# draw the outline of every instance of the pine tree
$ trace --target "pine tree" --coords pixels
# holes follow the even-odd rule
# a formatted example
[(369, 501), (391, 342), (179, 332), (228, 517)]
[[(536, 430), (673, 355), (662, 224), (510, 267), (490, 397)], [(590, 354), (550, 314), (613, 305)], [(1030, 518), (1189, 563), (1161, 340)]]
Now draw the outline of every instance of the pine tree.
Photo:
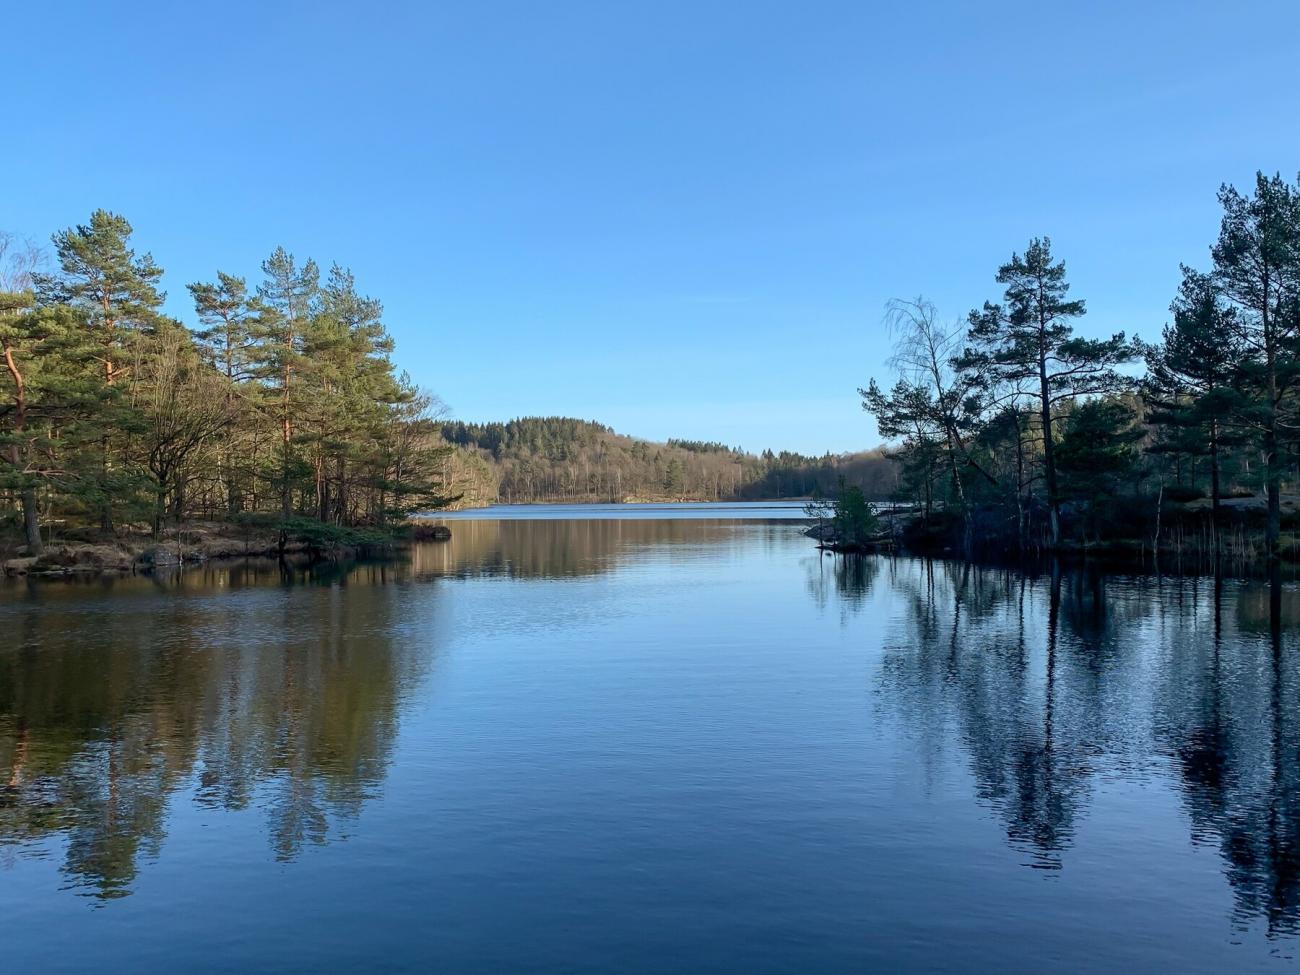
[(39, 520), (39, 506), (36, 481), (30, 461), (32, 442), (28, 429), (30, 405), (27, 390), (26, 363), (20, 362), (20, 346), (30, 335), (29, 325), (35, 299), (31, 292), (0, 291), (0, 353), (13, 388), (8, 409), (8, 424), (3, 436), (4, 447), (3, 456), (8, 465), (0, 481), (19, 495), (26, 543), (30, 553), (38, 555), (43, 546)]
[(985, 303), (982, 309), (970, 313), (969, 348), (959, 363), (984, 378), (986, 383), (997, 381), (1029, 399), (1036, 409), (1042, 428), (1043, 465), (1052, 544), (1060, 542), (1060, 489), (1055, 452), (1054, 412), (1058, 404), (1075, 398), (1117, 391), (1123, 384), (1115, 368), (1134, 357), (1137, 351), (1121, 332), (1107, 339), (1093, 340), (1075, 337), (1072, 321), (1086, 313), (1085, 301), (1069, 298), (1064, 262), (1053, 261), (1049, 237), (1032, 239), (1023, 256), (1014, 253), (1010, 261), (999, 268), (996, 281), (1006, 286), (1003, 304)]
[(97, 459), (85, 456), (88, 444), (97, 456), (101, 430), (100, 418), (118, 394), (101, 383), (96, 370), (99, 349), (88, 342), (83, 320), (69, 306), (37, 307), (30, 292), (4, 292), (0, 294), (0, 349), (9, 386), (0, 414), (5, 423), (0, 432), (0, 486), (18, 495), (23, 521), (24, 536), (29, 552), (37, 555), (43, 547), (40, 523), (40, 494), (51, 487), (69, 498), (79, 498), (98, 510), (100, 495)]
[(281, 455), (278, 475), (282, 517), (288, 519), (293, 514), (292, 489), (297, 466), (293, 446), (296, 379), (309, 364), (304, 352), (319, 290), (319, 271), (314, 261), (309, 260), (300, 268), (292, 255), (279, 246), (261, 266), (266, 278), (258, 290), (262, 310), (254, 331), (258, 344), (261, 377), (273, 391), (281, 434)]
[(86, 323), (101, 350), (99, 359), (105, 385), (112, 385), (129, 373), (133, 339), (155, 327), (164, 295), (156, 288), (163, 272), (148, 253), (137, 257), (129, 242), (134, 229), (125, 218), (104, 210), (95, 210), (89, 222), (54, 234), (53, 241), (61, 273), (57, 275), (34, 274), (37, 293), (44, 304), (67, 304), (82, 311)]
[(669, 461), (665, 469), (662, 486), (665, 493), (671, 496), (677, 496), (683, 492), (685, 472), (681, 460), (674, 456)]
[[(125, 218), (104, 210), (93, 211), (90, 222), (54, 234), (53, 241), (60, 271), (57, 275), (33, 274), (38, 299), (43, 306), (65, 305), (77, 311), (95, 347), (103, 386), (112, 389), (129, 376), (139, 341), (156, 329), (164, 295), (156, 288), (162, 272), (148, 253), (138, 256), (129, 244), (133, 229)], [(121, 396), (106, 398), (106, 402), (118, 409), (104, 411), (99, 481), (94, 491), (99, 500), (101, 529), (112, 532), (114, 497), (129, 492), (135, 484), (131, 472), (115, 464), (114, 451), (123, 452), (130, 434), (139, 427), (124, 409), (127, 400)]]
[(1246, 197), (1230, 186), (1221, 187), (1218, 200), (1224, 209), (1219, 237), (1212, 249), (1213, 269), (1209, 275), (1220, 293), (1236, 307), (1235, 331), (1247, 354), (1242, 366), (1252, 402), (1242, 416), (1259, 432), (1265, 463), (1265, 485), (1267, 500), (1266, 545), (1270, 559), (1277, 559), (1281, 525), (1281, 483), (1286, 464), (1287, 401), (1300, 382), (1300, 207), (1300, 191), (1277, 176), (1268, 177), (1258, 173), (1253, 197)]
[[(216, 283), (197, 282), (188, 285), (201, 328), (194, 333), (205, 356), (226, 379), (224, 394), (227, 410), (240, 413), (249, 393), (249, 383), (256, 375), (256, 346), (253, 332), (262, 311), (258, 300), (249, 296), (245, 279), (218, 271)], [(236, 447), (236, 437), (227, 437), (219, 458), (219, 477), (225, 488), (227, 512), (232, 515), (241, 512), (252, 473), (247, 459)]]
[(1152, 409), (1148, 421), (1175, 431), (1172, 446), (1183, 451), (1209, 457), (1212, 509), (1217, 524), (1220, 512), (1222, 451), (1225, 444), (1239, 442), (1228, 430), (1233, 416), (1241, 412), (1243, 402), (1237, 387), (1245, 350), (1241, 344), (1236, 309), (1226, 306), (1212, 278), (1185, 267), (1179, 293), (1171, 307), (1173, 322), (1164, 328), (1161, 343), (1145, 350), (1148, 374), (1143, 387)]
[(11, 235), (0, 232), (0, 351), (12, 389), (3, 456), (9, 465), (3, 476), (19, 496), (25, 539), (30, 552), (38, 554), (43, 546), (39, 522), (39, 503), (29, 467), (30, 440), (27, 430), (29, 406), (24, 363), (20, 363), (19, 345), (27, 335), (26, 325), (34, 305), (34, 296), (31, 291), (32, 275), (39, 261), (39, 252), (32, 246), (23, 246)]
[(187, 286), (193, 298), (197, 317), (201, 327), (193, 333), (212, 362), (231, 384), (243, 382), (253, 377), (254, 348), (253, 331), (259, 310), (256, 300), (250, 300), (245, 279), (218, 271), (216, 283), (195, 282)]
[(1078, 404), (1064, 418), (1057, 454), (1062, 495), (1083, 503), (1096, 534), (1099, 510), (1104, 502), (1113, 497), (1122, 482), (1135, 468), (1138, 457), (1137, 443), (1143, 438), (1143, 431), (1135, 424), (1133, 411), (1124, 402), (1112, 398), (1092, 400)]
[(378, 300), (358, 295), (352, 273), (336, 264), (331, 267), (325, 287), (321, 289), (316, 323), (304, 352), (314, 365), (311, 378), (313, 407), (309, 412), (317, 516), (322, 520), (345, 520), (352, 502), (349, 493), (353, 467), (373, 445), (390, 409), (405, 396), (394, 376), (390, 355), (394, 345), (382, 321), (382, 305)]

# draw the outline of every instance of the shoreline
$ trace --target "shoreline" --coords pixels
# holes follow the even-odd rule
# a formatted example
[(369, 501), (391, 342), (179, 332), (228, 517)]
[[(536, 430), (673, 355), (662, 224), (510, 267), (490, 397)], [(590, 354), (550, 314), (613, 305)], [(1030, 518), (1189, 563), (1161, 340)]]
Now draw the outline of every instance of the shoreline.
[(580, 499), (552, 499), (529, 501), (514, 501), (496, 500), (488, 503), (453, 506), (437, 512), (422, 513), (412, 517), (416, 519), (432, 518), (447, 512), (486, 510), (493, 507), (549, 507), (569, 505), (584, 505), (639, 506), (674, 504), (712, 504), (723, 505), (746, 504), (806, 504), (814, 499), (810, 497), (788, 498), (760, 498), (730, 499), (679, 497), (648, 497), (630, 496), (620, 500), (592, 498)]
[(1074, 568), (1086, 566), (1111, 574), (1126, 574), (1188, 576), (1228, 576), (1244, 578), (1267, 578), (1274, 566), (1293, 578), (1300, 573), (1300, 548), (1286, 547), (1271, 565), (1267, 558), (1256, 555), (1248, 557), (1223, 551), (1216, 560), (1211, 552), (1199, 548), (1153, 547), (1148, 543), (1132, 540), (1113, 540), (1096, 543), (1077, 543), (1019, 551), (987, 544), (966, 555), (955, 545), (910, 545), (902, 533), (878, 536), (863, 543), (840, 543), (814, 525), (801, 533), (814, 542), (817, 550), (835, 555), (859, 557), (871, 555), (896, 556), (1008, 568), (1031, 573), (1043, 571), (1055, 564)]
[(396, 557), (399, 550), (414, 542), (447, 540), (451, 533), (447, 526), (409, 523), (388, 535), (348, 541), (325, 541), (302, 537), (282, 537), (281, 532), (265, 528), (246, 528), (222, 522), (205, 522), (169, 532), (159, 539), (136, 534), (102, 540), (74, 540), (50, 543), (40, 555), (10, 554), (0, 558), (0, 577), (12, 579), (31, 577), (48, 579), (93, 577), (100, 574), (118, 575), (151, 574), (158, 570), (180, 570), (209, 564), (254, 559), (295, 560), (308, 564)]

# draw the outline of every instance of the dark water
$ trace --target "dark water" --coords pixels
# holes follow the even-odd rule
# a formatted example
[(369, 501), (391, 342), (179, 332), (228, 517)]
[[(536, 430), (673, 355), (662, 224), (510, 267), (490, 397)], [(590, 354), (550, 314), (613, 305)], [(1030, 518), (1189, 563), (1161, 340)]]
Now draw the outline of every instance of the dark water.
[(164, 579), (0, 588), (0, 950), (7, 971), (446, 971), (450, 972), (1273, 971), (1291, 967), (1300, 934), (1300, 595), (1254, 583), (1015, 572), (914, 560), (822, 558), (792, 525), (754, 520), (458, 521), (453, 542), (418, 548), (409, 564), (284, 578), (273, 565), (204, 570)]

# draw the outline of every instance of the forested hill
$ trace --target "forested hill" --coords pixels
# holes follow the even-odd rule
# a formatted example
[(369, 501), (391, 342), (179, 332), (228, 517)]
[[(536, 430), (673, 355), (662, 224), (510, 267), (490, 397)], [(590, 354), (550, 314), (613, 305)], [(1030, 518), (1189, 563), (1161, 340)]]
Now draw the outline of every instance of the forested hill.
[(896, 465), (879, 450), (843, 455), (806, 456), (789, 452), (752, 454), (720, 443), (673, 439), (661, 444), (619, 434), (598, 422), (564, 417), (526, 417), (503, 422), (483, 423), (445, 422), (442, 436), (458, 448), (456, 479), (467, 503), (561, 501), (622, 501), (632, 499), (752, 500), (808, 497), (833, 493), (841, 480), (860, 486), (869, 497), (887, 498), (897, 487)]

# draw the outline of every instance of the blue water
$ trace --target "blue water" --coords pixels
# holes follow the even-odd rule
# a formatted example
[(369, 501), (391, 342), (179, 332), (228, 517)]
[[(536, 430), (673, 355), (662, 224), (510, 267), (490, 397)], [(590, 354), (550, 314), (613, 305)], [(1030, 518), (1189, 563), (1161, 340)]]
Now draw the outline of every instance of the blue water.
[(638, 517), (633, 519), (456, 520), (452, 542), (420, 546), (407, 564), (285, 574), (262, 563), (113, 582), (9, 585), (0, 597), (0, 938), (7, 971), (934, 972), (1276, 971), (1291, 967), (1300, 923), (1300, 689), (1296, 633), (1300, 596), (1288, 587), (1275, 602), (1261, 583), (998, 570), (919, 560), (822, 556), (789, 522)]

